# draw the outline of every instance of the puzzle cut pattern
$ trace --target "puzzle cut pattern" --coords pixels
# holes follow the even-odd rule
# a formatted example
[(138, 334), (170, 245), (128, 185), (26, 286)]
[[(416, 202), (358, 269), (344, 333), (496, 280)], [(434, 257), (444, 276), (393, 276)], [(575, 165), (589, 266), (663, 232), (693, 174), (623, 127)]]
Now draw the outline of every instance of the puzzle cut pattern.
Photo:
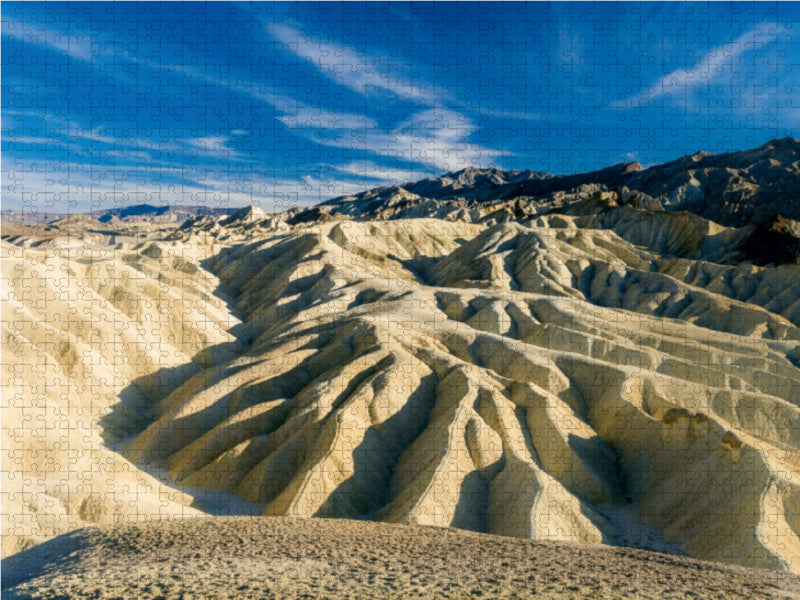
[[(2, 547), (6, 585), (92, 585), (35, 552), (105, 548), (111, 534), (76, 532), (85, 526), (117, 526), (137, 544), (193, 517), (215, 515), (218, 528), (249, 539), (232, 516), (311, 517), (442, 527), (544, 542), (603, 543), (800, 575), (800, 142), (791, 136), (792, 87), (779, 78), (797, 67), (796, 4), (690, 4), (674, 10), (646, 4), (316, 4), (3, 4), (3, 68), (12, 86), (4, 95), (2, 259)], [(287, 561), (267, 576), (277, 590), (297, 579)], [(340, 590), (323, 557), (317, 578)], [(710, 40), (724, 24), (732, 32), (725, 43)], [(239, 585), (226, 575), (205, 590)], [(127, 573), (105, 591), (124, 593)], [(369, 529), (391, 547), (391, 530)], [(529, 77), (533, 66), (551, 75), (539, 81)]]

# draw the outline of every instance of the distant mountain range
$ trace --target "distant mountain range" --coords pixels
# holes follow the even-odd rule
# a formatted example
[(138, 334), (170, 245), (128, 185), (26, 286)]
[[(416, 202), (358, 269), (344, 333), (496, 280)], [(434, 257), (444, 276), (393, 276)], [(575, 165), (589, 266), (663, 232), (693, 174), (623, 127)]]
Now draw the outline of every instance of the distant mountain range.
[[(468, 168), (439, 177), (369, 190), (358, 195), (338, 197), (304, 210), (295, 210), (295, 220), (307, 219), (318, 213), (337, 214), (372, 218), (384, 212), (383, 217), (398, 218), (415, 216), (413, 207), (427, 200), (458, 202), (462, 205), (513, 200), (538, 205), (538, 214), (561, 204), (557, 201), (567, 194), (593, 187), (610, 191), (625, 189), (636, 194), (642, 207), (671, 211), (686, 210), (723, 225), (739, 227), (759, 223), (777, 215), (796, 220), (800, 218), (800, 140), (788, 137), (773, 140), (755, 149), (721, 154), (698, 152), (671, 162), (644, 168), (638, 162), (622, 163), (592, 172), (570, 175), (555, 175), (533, 170), (511, 170)], [(122, 221), (180, 222), (199, 216), (228, 216), (242, 209), (188, 205), (170, 205), (160, 206), (141, 204), (95, 211), (86, 214), (103, 223)], [(25, 218), (26, 223), (45, 223), (66, 217), (66, 213), (53, 213), (3, 210), (3, 219)]]
[(167, 222), (181, 222), (193, 217), (207, 215), (216, 217), (229, 215), (236, 212), (239, 208), (231, 208), (211, 207), (195, 205), (180, 205), (156, 206), (145, 204), (141, 204), (119, 208), (115, 208), (93, 213), (94, 217), (101, 222), (108, 223), (116, 219), (126, 222), (141, 220)]
[(87, 216), (102, 223), (113, 223), (118, 221), (126, 223), (139, 222), (154, 222), (162, 223), (175, 222), (179, 223), (197, 216), (208, 215), (216, 217), (230, 215), (241, 208), (231, 208), (211, 207), (195, 205), (170, 205), (158, 206), (147, 204), (140, 204), (123, 207), (119, 207), (82, 213), (39, 212), (34, 210), (2, 210), (2, 217), (4, 221), (28, 225), (45, 224), (68, 218), (76, 214)]
[[(763, 264), (800, 261), (800, 139), (790, 138), (775, 139), (755, 149), (714, 155), (703, 151), (667, 163), (644, 168), (638, 162), (622, 163), (588, 173), (558, 176), (538, 171), (468, 168), (439, 177), (372, 189), (356, 195), (338, 197), (308, 208), (296, 208), (269, 218), (270, 223), (276, 220), (292, 225), (348, 218), (362, 221), (419, 218), (436, 218), (466, 222), (518, 220), (551, 214), (593, 214), (613, 206), (628, 206), (639, 210), (671, 213), (686, 212), (727, 227), (757, 227), (746, 243), (742, 237), (740, 258)], [(192, 205), (158, 206), (145, 204), (94, 211), (83, 216), (108, 226), (140, 223), (193, 225), (197, 219), (211, 218), (205, 228), (218, 221), (224, 226), (237, 222), (254, 223), (268, 216), (254, 207), (221, 208)], [(48, 225), (52, 230), (75, 231), (77, 215), (12, 211), (2, 211), (3, 221), (9, 225)], [(3, 233), (9, 236), (12, 227), (6, 226)]]
[(537, 213), (548, 212), (566, 194), (592, 187), (610, 191), (624, 188), (635, 193), (643, 207), (671, 211), (685, 210), (723, 225), (740, 227), (757, 223), (778, 215), (800, 220), (800, 139), (783, 138), (771, 141), (756, 149), (715, 155), (703, 151), (668, 163), (643, 168), (638, 162), (623, 163), (593, 172), (571, 175), (554, 175), (533, 171), (509, 171), (469, 168), (437, 178), (367, 191), (359, 195), (336, 198), (322, 204), (324, 212), (352, 215), (360, 212), (366, 217), (394, 208), (392, 217), (401, 218), (415, 211), (411, 208), (425, 199), (467, 202), (466, 207), (478, 202), (515, 200), (537, 206)]

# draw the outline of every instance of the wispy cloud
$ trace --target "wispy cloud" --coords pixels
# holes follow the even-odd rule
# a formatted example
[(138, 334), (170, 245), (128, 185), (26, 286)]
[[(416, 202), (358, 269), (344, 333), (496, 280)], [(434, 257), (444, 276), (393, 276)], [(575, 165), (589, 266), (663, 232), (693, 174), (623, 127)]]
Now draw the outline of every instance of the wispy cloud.
[[(447, 98), (411, 72), (414, 66), (381, 56), (371, 56), (343, 45), (319, 41), (288, 25), (270, 25), (269, 32), (303, 64), (310, 63), (325, 77), (373, 101), (375, 95), (399, 105), (390, 118), (407, 117), (399, 126), (388, 120), (386, 110), (370, 111), (371, 102), (358, 109), (290, 87), (283, 89), (264, 78), (252, 80), (224, 69), (204, 69), (195, 65), (175, 63), (180, 57), (148, 51), (144, 42), (136, 55), (105, 40), (47, 30), (23, 31), (23, 23), (4, 24), (3, 33), (25, 42), (52, 48), (111, 73), (115, 77), (127, 78), (129, 70), (108, 68), (111, 63), (139, 64), (138, 74), (176, 86), (197, 83), (224, 88), (240, 97), (275, 109), (266, 112), (278, 122), (322, 146), (365, 152), (342, 152), (342, 164), (324, 166), (313, 176), (287, 178), (259, 177), (254, 154), (257, 142), (246, 129), (161, 130), (157, 125), (149, 130), (146, 123), (113, 124), (94, 118), (83, 123), (68, 108), (60, 115), (20, 113), (13, 128), (18, 144), (54, 145), (70, 149), (66, 160), (54, 161), (42, 156), (39, 165), (20, 165), (18, 185), (3, 184), (17, 202), (42, 200), (45, 204), (88, 207), (138, 203), (276, 204), (283, 206), (312, 203), (369, 189), (378, 185), (399, 184), (443, 171), (452, 171), (468, 166), (493, 166), (504, 153), (473, 142), (478, 126), (466, 115), (479, 116), (467, 109), (441, 107)], [(86, 161), (81, 168), (61, 169), (70, 161)], [(539, 115), (516, 113), (510, 118), (539, 119)], [(48, 173), (40, 172), (45, 162)], [(361, 154), (364, 160), (351, 160)], [(27, 148), (16, 149), (24, 155)]]
[(425, 103), (432, 103), (436, 98), (429, 87), (393, 71), (398, 70), (398, 65), (381, 56), (368, 56), (344, 46), (314, 40), (302, 32), (284, 24), (269, 25), (266, 31), (297, 56), (313, 64), (327, 77), (363, 95), (376, 90), (387, 92), (399, 97)]
[(238, 151), (228, 145), (230, 138), (226, 136), (207, 136), (183, 140), (188, 146), (201, 150), (208, 154), (215, 155), (224, 155), (230, 157), (238, 155)]
[(698, 88), (732, 80), (739, 69), (739, 60), (742, 55), (762, 48), (778, 39), (780, 35), (786, 32), (785, 28), (768, 23), (762, 23), (730, 43), (718, 46), (710, 51), (691, 69), (677, 69), (662, 77), (648, 89), (627, 99), (612, 104), (612, 108), (636, 107), (658, 98), (668, 96), (686, 99)]
[[(410, 163), (440, 170), (456, 170), (470, 165), (495, 166), (497, 158), (505, 153), (472, 143), (468, 140), (477, 128), (464, 113), (439, 106), (420, 111), (391, 130), (381, 129), (376, 121), (363, 114), (350, 114), (303, 106), (294, 107), (284, 98), (274, 96), (269, 100), (284, 114), (276, 118), (286, 125), (311, 130), (326, 130), (335, 134), (316, 135), (312, 132), (307, 135), (315, 142), (325, 146), (364, 150), (374, 156), (391, 158)], [(440, 105), (443, 99), (434, 94), (432, 86), (404, 77), (393, 71), (390, 61), (384, 57), (367, 55), (344, 46), (315, 40), (301, 31), (286, 25), (269, 25), (268, 32), (298, 57), (311, 63), (325, 76), (365, 96), (380, 92), (431, 106)], [(371, 178), (392, 184), (401, 178), (406, 181), (405, 172), (371, 162), (364, 172), (383, 173)], [(540, 120), (542, 115), (522, 112), (511, 117), (524, 120)], [(512, 116), (509, 111), (504, 117)]]
[(333, 137), (315, 137), (315, 141), (323, 145), (363, 150), (375, 155), (389, 157), (406, 162), (426, 165), (447, 171), (459, 170), (468, 166), (496, 166), (496, 158), (507, 153), (501, 151), (485, 148), (467, 141), (475, 129), (474, 124), (463, 114), (445, 109), (430, 109), (419, 112), (389, 132), (378, 130), (369, 130), (365, 132), (349, 132)]
[(377, 122), (363, 114), (344, 113), (306, 106), (291, 107), (288, 101), (278, 102), (278, 107), (284, 114), (276, 118), (288, 127), (333, 130), (358, 129), (373, 128), (377, 126)]
[(71, 139), (83, 139), (104, 144), (127, 146), (131, 144), (131, 140), (124, 137), (117, 137), (112, 135), (102, 134), (103, 127), (97, 127), (87, 130), (83, 128), (74, 122), (70, 122), (66, 134)]
[(192, 185), (183, 189), (185, 194), (187, 190), (210, 205), (224, 201), (231, 204), (257, 204), (266, 210), (268, 206), (273, 207), (275, 211), (282, 210), (295, 205), (311, 205), (334, 197), (359, 193), (373, 186), (363, 182), (353, 181), (343, 181), (339, 178), (329, 178), (306, 175), (296, 179), (288, 178), (274, 178), (255, 175), (246, 179), (219, 174), (194, 179)]
[(543, 112), (530, 111), (525, 108), (518, 109), (512, 108), (499, 108), (483, 107), (471, 108), (467, 107), (467, 110), (490, 117), (506, 120), (514, 120), (530, 122), (550, 122), (554, 120), (553, 117)]
[[(171, 72), (182, 78), (191, 79), (239, 93), (269, 106), (275, 107), (280, 114), (275, 118), (288, 127), (335, 130), (368, 128), (377, 126), (375, 121), (363, 115), (316, 108), (303, 103), (287, 95), (278, 94), (252, 82), (244, 82), (236, 78), (227, 78), (190, 66), (144, 60), (122, 49), (112, 54), (115, 58), (134, 63), (154, 70)], [(93, 53), (92, 40), (84, 36), (69, 36), (63, 33), (35, 27), (15, 21), (4, 21), (3, 33), (22, 41), (60, 50), (86, 62), (110, 54), (99, 52), (104, 44), (96, 44)], [(101, 128), (96, 127), (88, 131), (73, 122), (69, 122), (51, 116), (50, 120), (63, 121), (72, 137), (110, 143), (127, 145), (124, 139), (115, 139), (100, 134)], [(227, 140), (210, 137), (190, 141), (188, 146), (213, 152), (235, 152), (224, 145)], [(230, 132), (238, 136), (248, 134), (243, 129)], [(147, 140), (147, 146), (154, 146), (153, 140)], [(97, 62), (99, 68), (105, 63)], [(115, 77), (121, 76), (117, 69)]]
[(560, 22), (558, 32), (558, 41), (556, 45), (557, 60), (561, 63), (567, 65), (582, 65), (585, 63), (586, 39), (585, 35), (576, 33), (574, 29), (574, 24)]
[(7, 35), (20, 41), (58, 50), (83, 61), (90, 61), (96, 53), (93, 49), (91, 37), (83, 35), (71, 36), (66, 33), (36, 26), (32, 24), (16, 20), (7, 20), (3, 18), (2, 34)]
[(349, 129), (361, 129), (378, 125), (374, 120), (362, 114), (348, 113), (310, 106), (292, 97), (265, 89), (260, 85), (247, 84), (222, 78), (195, 68), (148, 63), (146, 66), (156, 69), (173, 70), (183, 76), (233, 91), (275, 108), (280, 114), (275, 118), (288, 127), (299, 128), (336, 130)]
[[(4, 137), (7, 142), (17, 144), (16, 149), (25, 152), (28, 145), (51, 145), (69, 149), (74, 156), (92, 156), (98, 152), (106, 156), (148, 163), (153, 167), (165, 166), (185, 157), (213, 159), (223, 158), (227, 161), (249, 162), (249, 158), (230, 144), (232, 138), (239, 138), (248, 135), (247, 131), (236, 129), (225, 135), (217, 134), (174, 140), (174, 131), (165, 137), (160, 129), (149, 130), (142, 128), (136, 128), (137, 135), (129, 135), (123, 128), (105, 127), (84, 128), (80, 123), (53, 114), (30, 111), (12, 111), (21, 122), (8, 129)], [(27, 135), (26, 131), (39, 130), (40, 126), (49, 133), (49, 137)], [(159, 160), (158, 155), (170, 152), (173, 156), (170, 161)], [(25, 128), (22, 124), (24, 119), (32, 119), (36, 126)], [(17, 130), (24, 132), (18, 135)], [(90, 142), (88, 148), (85, 141)]]
[(388, 185), (399, 185), (411, 181), (416, 181), (420, 179), (434, 175), (433, 171), (427, 168), (415, 169), (402, 169), (376, 163), (372, 161), (355, 161), (341, 165), (329, 165), (335, 170), (341, 173), (359, 177), (369, 181), (369, 185), (373, 186), (377, 184)]
[(24, 135), (20, 135), (5, 133), (3, 137), (4, 146), (6, 143), (17, 149), (26, 150), (31, 147), (40, 146), (53, 146), (63, 148), (78, 148), (61, 140), (50, 137)]
[(211, 172), (196, 165), (187, 164), (180, 168), (158, 168), (162, 179), (155, 180), (151, 177), (152, 169), (146, 166), (101, 166), (76, 163), (40, 165), (37, 161), (22, 161), (15, 170), (4, 170), (2, 176), (3, 204), (5, 208), (24, 208), (63, 212), (81, 211), (145, 203), (160, 205), (197, 204), (216, 207), (258, 205), (268, 212), (278, 212), (299, 205), (307, 206), (338, 196), (357, 194), (375, 186), (375, 181), (344, 181), (338, 177), (331, 178), (308, 176), (294, 178), (266, 177), (251, 173), (238, 176), (224, 172)]

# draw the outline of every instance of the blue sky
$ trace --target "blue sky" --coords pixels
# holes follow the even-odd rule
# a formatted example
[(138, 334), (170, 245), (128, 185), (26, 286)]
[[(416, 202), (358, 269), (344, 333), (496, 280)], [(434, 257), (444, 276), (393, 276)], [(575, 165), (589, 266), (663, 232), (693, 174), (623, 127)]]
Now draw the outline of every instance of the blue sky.
[(140, 203), (233, 206), (256, 204), (270, 211), (474, 166), (575, 173), (635, 159), (647, 166), (701, 150), (717, 152), (755, 147), (772, 138), (798, 134), (800, 127), (800, 4), (794, 3), (467, 3), (208, 3), (2, 3), (2, 207), (68, 212)]

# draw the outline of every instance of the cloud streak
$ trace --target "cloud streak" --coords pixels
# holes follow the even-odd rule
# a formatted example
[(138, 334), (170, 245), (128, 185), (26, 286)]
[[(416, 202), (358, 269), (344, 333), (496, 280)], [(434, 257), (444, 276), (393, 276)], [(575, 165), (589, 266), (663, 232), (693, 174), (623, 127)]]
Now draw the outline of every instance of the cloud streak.
[(777, 40), (787, 29), (768, 23), (762, 23), (730, 43), (718, 46), (710, 51), (692, 69), (677, 69), (662, 77), (648, 89), (625, 100), (613, 104), (611, 108), (634, 107), (640, 106), (658, 98), (668, 96), (682, 98), (686, 98), (697, 89), (733, 79), (737, 71), (737, 63), (745, 53), (758, 50)]
[(2, 33), (25, 43), (31, 43), (46, 48), (52, 48), (60, 51), (74, 58), (89, 62), (97, 53), (93, 52), (92, 39), (84, 35), (70, 36), (65, 33), (35, 26), (21, 21), (3, 19)]
[(362, 95), (366, 96), (373, 91), (387, 92), (398, 97), (419, 102), (423, 104), (432, 104), (436, 99), (428, 86), (392, 72), (394, 68), (386, 58), (375, 56), (368, 56), (343, 46), (313, 40), (302, 32), (283, 24), (269, 26), (266, 31), (291, 52), (300, 58), (315, 65), (319, 71), (332, 80), (353, 90)]
[(68, 212), (144, 203), (161, 205), (196, 204), (214, 207), (258, 205), (268, 212), (277, 212), (299, 205), (310, 205), (335, 197), (360, 193), (375, 186), (375, 180), (345, 181), (338, 177), (323, 177), (305, 176), (297, 178), (268, 177), (251, 173), (237, 176), (223, 172), (212, 173), (198, 166), (187, 165), (181, 167), (158, 169), (162, 176), (168, 172), (174, 178), (153, 180), (151, 168), (144, 166), (100, 166), (75, 163), (50, 165), (54, 168), (37, 168), (37, 161), (25, 161), (19, 170), (4, 170), (2, 180), (5, 208)]
[[(391, 130), (381, 129), (380, 124), (366, 113), (310, 105), (262, 83), (250, 82), (234, 75), (228, 77), (192, 66), (151, 60), (155, 53), (134, 56), (123, 50), (115, 57), (157, 71), (173, 73), (179, 78), (185, 78), (226, 89), (274, 108), (276, 121), (322, 146), (365, 151), (376, 159), (349, 163), (338, 168), (332, 167), (332, 172), (375, 182), (392, 183), (411, 178), (421, 170), (427, 175), (434, 169), (455, 170), (471, 165), (493, 165), (500, 153), (467, 141), (477, 128), (464, 114), (444, 108), (432, 108), (418, 112)], [(286, 25), (276, 24), (269, 27), (270, 34), (299, 59), (311, 63), (326, 77), (367, 97), (374, 94), (384, 94), (411, 101), (418, 106), (433, 106), (437, 101), (429, 86), (405, 76), (385, 57), (367, 55), (337, 44), (315, 41), (304, 33)], [(91, 148), (71, 147), (74, 156), (111, 157), (148, 163), (154, 170), (164, 165), (162, 152), (174, 155), (166, 164), (171, 166), (175, 159), (248, 161), (246, 156), (237, 150), (236, 137), (243, 133), (210, 131), (205, 135), (189, 138), (163, 137), (159, 135), (135, 138), (117, 135), (114, 128), (84, 127), (70, 120), (50, 117), (56, 124), (53, 144), (88, 142)], [(8, 35), (67, 52), (82, 60), (91, 60), (99, 67), (104, 66), (96, 59), (106, 56), (97, 45), (93, 58), (91, 39), (45, 31), (23, 32), (22, 23), (3, 28)], [(382, 164), (387, 158), (420, 166), (419, 171), (396, 168)], [(325, 190), (342, 192), (327, 182), (315, 186), (318, 196), (327, 197)]]
[(287, 127), (305, 129), (340, 130), (373, 128), (377, 126), (377, 122), (365, 115), (339, 112), (307, 106), (291, 106), (288, 100), (284, 99), (276, 102), (276, 107), (284, 113), (276, 118)]
[(395, 168), (370, 161), (354, 161), (341, 165), (330, 165), (332, 169), (341, 173), (359, 177), (367, 181), (368, 186), (381, 185), (399, 185), (411, 181), (416, 181), (434, 174), (430, 169), (424, 168), (416, 170)]
[(146, 66), (156, 69), (165, 69), (178, 71), (184, 76), (232, 91), (236, 92), (272, 107), (281, 113), (274, 118), (290, 128), (336, 130), (376, 127), (377, 123), (366, 115), (343, 112), (310, 106), (294, 98), (284, 95), (271, 92), (259, 86), (234, 83), (194, 68), (178, 68), (171, 65), (147, 64)]
[(239, 155), (238, 151), (228, 145), (230, 138), (226, 136), (205, 136), (183, 140), (183, 142), (193, 149), (197, 149), (209, 155), (218, 156), (223, 156), (227, 158), (235, 157)]
[(430, 109), (419, 112), (391, 131), (369, 130), (362, 132), (349, 132), (339, 136), (314, 139), (317, 143), (328, 146), (361, 150), (379, 156), (388, 157), (406, 162), (425, 165), (441, 170), (450, 171), (459, 170), (469, 166), (495, 166), (497, 157), (507, 154), (500, 151), (489, 149), (467, 141), (475, 129), (471, 121), (460, 113), (444, 109)]
[[(468, 142), (476, 127), (465, 114), (441, 106), (442, 98), (435, 97), (430, 86), (393, 73), (390, 62), (382, 56), (369, 56), (344, 46), (315, 40), (304, 33), (287, 25), (279, 24), (267, 27), (267, 32), (297, 57), (314, 65), (322, 75), (364, 96), (380, 93), (413, 101), (429, 108), (418, 112), (391, 130), (381, 129), (376, 121), (364, 115), (349, 115), (308, 107), (299, 107), (293, 111), (279, 98), (273, 98), (275, 106), (286, 113), (277, 119), (286, 125), (302, 129), (326, 131), (326, 135), (307, 134), (312, 141), (324, 146), (366, 151), (370, 155), (426, 166), (423, 170), (429, 173), (431, 168), (451, 171), (474, 165), (495, 166), (497, 158), (505, 153)], [(360, 166), (374, 168), (379, 174), (371, 178), (393, 184), (396, 178), (412, 171), (390, 168), (371, 161), (361, 161), (358, 165), (359, 175), (368, 176), (366, 168), (361, 172)], [(524, 119), (540, 117), (514, 114)]]

